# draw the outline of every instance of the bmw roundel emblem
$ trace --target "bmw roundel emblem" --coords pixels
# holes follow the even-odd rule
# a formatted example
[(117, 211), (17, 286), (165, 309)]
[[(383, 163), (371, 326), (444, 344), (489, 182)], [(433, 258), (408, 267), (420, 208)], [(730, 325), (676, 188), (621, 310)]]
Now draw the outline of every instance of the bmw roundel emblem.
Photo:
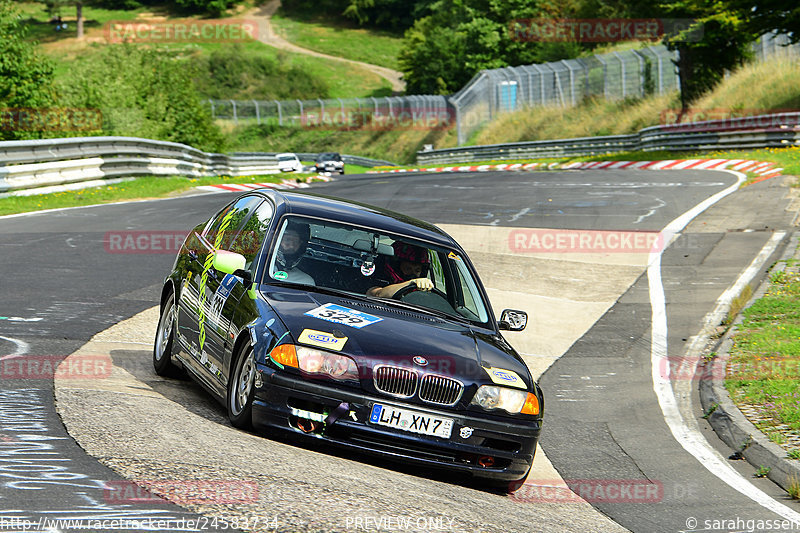
[(413, 358), (413, 362), (418, 365), (423, 367), (428, 365), (428, 360), (421, 356), (416, 356)]

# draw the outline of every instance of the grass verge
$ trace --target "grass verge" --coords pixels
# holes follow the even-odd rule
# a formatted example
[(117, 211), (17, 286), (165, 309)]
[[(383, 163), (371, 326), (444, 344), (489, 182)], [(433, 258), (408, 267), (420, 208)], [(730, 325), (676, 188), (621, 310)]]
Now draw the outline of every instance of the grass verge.
[(770, 287), (766, 294), (743, 312), (743, 322), (738, 326), (730, 353), (730, 360), (725, 385), (731, 397), (737, 404), (756, 409), (757, 415), (750, 420), (774, 441), (782, 444), (786, 442), (784, 433), (788, 431), (800, 432), (800, 307), (796, 304), (800, 293), (800, 275), (792, 265), (784, 271), (775, 271), (770, 278)]
[(302, 19), (279, 11), (271, 20), (273, 26), (281, 33), (284, 38), (296, 45), (322, 53), (377, 65), (396, 70), (399, 68), (397, 58), (403, 42), (402, 37), (391, 33), (359, 28), (353, 23), (349, 24), (343, 21), (331, 21), (327, 16)]
[[(110, 45), (108, 24), (113, 21), (143, 21), (155, 20), (161, 23), (188, 23), (202, 21), (200, 17), (188, 18), (175, 16), (163, 10), (147, 10), (143, 8), (135, 10), (109, 9), (98, 7), (84, 6), (85, 38), (79, 41), (76, 37), (75, 10), (73, 6), (62, 9), (62, 18), (69, 25), (67, 30), (56, 32), (43, 3), (35, 2), (20, 2), (18, 6), (29, 31), (29, 39), (40, 42), (43, 51), (55, 60), (57, 80), (67, 76), (74, 61), (97, 61), (95, 47)], [(244, 53), (262, 56), (277, 64), (294, 67), (318, 78), (327, 88), (327, 94), (306, 96), (333, 98), (384, 96), (393, 94), (389, 82), (364, 68), (310, 56), (282, 51), (255, 40), (247, 39), (239, 42)], [(197, 39), (188, 39), (183, 42), (168, 42), (154, 33), (152, 39), (141, 42), (140, 46), (152, 46), (165, 51), (179, 52), (187, 56), (208, 57), (214, 51), (231, 45)], [(229, 92), (234, 99), (251, 99), (246, 94), (237, 95), (235, 86)], [(272, 90), (263, 87), (261, 92)], [(232, 16), (234, 20), (243, 18)], [(276, 96), (282, 100), (285, 96)]]
[[(165, 177), (152, 176), (142, 177), (110, 185), (70, 191), (30, 196), (17, 196), (0, 198), (0, 216), (41, 210), (92, 205), (128, 200), (160, 198), (175, 196), (202, 185), (256, 183), (278, 183), (284, 180), (296, 180), (300, 182), (307, 182), (318, 174), (315, 173), (294, 173), (259, 176), (188, 178), (175, 176)], [(346, 165), (346, 172), (356, 174), (366, 172), (369, 168), (356, 165)], [(304, 162), (305, 165), (313, 165), (313, 162)]]
[[(271, 175), (267, 176), (219, 177), (197, 178), (148, 176), (105, 186), (62, 192), (30, 196), (17, 196), (0, 198), (0, 215), (4, 215), (48, 209), (82, 206), (116, 202), (125, 200), (159, 198), (174, 196), (200, 185), (235, 183), (277, 183), (288, 176), (282, 175)], [(293, 175), (305, 180), (309, 175)]]
[[(470, 144), (492, 144), (522, 141), (571, 138), (608, 135), (632, 134), (645, 127), (674, 122), (681, 106), (677, 91), (666, 94), (616, 100), (607, 100), (601, 97), (588, 98), (575, 107), (535, 107), (504, 114), (470, 136)], [(685, 118), (692, 120), (715, 119), (793, 111), (800, 109), (800, 70), (795, 56), (779, 55), (767, 61), (748, 64), (732, 73), (713, 90), (693, 104), (690, 112)]]

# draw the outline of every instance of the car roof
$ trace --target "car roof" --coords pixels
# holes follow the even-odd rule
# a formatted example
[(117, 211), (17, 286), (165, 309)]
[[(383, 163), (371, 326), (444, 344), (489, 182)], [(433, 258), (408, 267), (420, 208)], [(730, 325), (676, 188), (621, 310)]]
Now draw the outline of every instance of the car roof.
[(311, 193), (295, 191), (284, 191), (269, 190), (263, 191), (274, 198), (276, 202), (285, 204), (287, 214), (302, 215), (328, 219), (339, 222), (369, 227), (392, 233), (396, 233), (438, 244), (442, 246), (460, 248), (456, 242), (443, 231), (434, 225), (400, 213), (353, 201)]

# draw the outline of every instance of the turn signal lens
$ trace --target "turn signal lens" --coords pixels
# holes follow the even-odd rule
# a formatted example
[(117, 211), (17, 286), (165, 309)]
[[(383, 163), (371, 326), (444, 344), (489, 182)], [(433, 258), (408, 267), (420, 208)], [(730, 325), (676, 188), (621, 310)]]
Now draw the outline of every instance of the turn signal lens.
[(528, 393), (524, 404), (521, 411), (522, 414), (537, 415), (539, 414), (540, 410), (538, 399), (533, 393)]
[(270, 354), (270, 358), (277, 364), (283, 367), (287, 366), (299, 368), (295, 346), (291, 344), (282, 344), (274, 348)]

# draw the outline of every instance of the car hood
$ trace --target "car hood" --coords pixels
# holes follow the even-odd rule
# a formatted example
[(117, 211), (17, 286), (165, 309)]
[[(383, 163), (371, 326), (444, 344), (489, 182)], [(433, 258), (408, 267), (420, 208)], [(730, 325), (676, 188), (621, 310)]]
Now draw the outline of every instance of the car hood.
[[(532, 379), (523, 361), (503, 338), (486, 329), (472, 327), (466, 323), (444, 320), (436, 316), (396, 307), (385, 306), (378, 302), (364, 302), (360, 300), (282, 288), (271, 287), (262, 293), (281, 319), (296, 343), (306, 329), (346, 339), (339, 351), (354, 358), (362, 371), (383, 364), (415, 368), (423, 372), (446, 375), (460, 379), (465, 385), (493, 383), (488, 370), (493, 368), (515, 372), (530, 390)], [(358, 328), (333, 322), (306, 313), (319, 314), (319, 309), (326, 305), (335, 305), (380, 319)], [(414, 360), (419, 355), (428, 363), (420, 366), (421, 360)]]

